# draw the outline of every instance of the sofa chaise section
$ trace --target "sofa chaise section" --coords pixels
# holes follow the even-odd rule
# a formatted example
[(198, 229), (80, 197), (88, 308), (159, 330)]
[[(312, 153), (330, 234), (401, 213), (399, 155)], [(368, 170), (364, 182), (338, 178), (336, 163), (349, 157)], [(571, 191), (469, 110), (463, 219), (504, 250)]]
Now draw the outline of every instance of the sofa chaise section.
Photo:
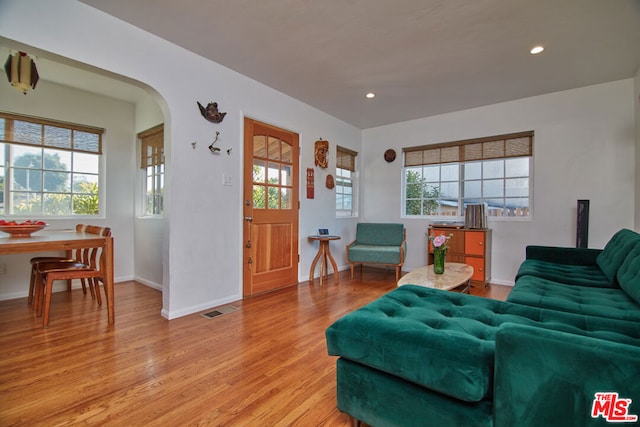
[[(617, 343), (617, 349), (640, 351), (640, 330), (637, 322), (603, 318), (532, 307), (410, 285), (405, 285), (340, 319), (326, 330), (328, 354), (341, 357), (338, 363), (338, 408), (360, 420), (375, 425), (419, 425), (404, 422), (402, 417), (415, 411), (426, 414), (438, 412), (444, 405), (453, 408), (448, 414), (441, 412), (439, 425), (461, 425), (458, 416), (478, 415), (477, 421), (463, 425), (486, 425), (497, 405), (494, 381), (504, 373), (496, 367), (497, 354), (502, 351), (495, 338), (505, 325), (516, 325), (562, 333), (565, 341), (575, 336), (583, 337), (591, 343), (591, 350), (602, 358), (601, 350), (611, 359), (618, 355), (600, 349), (607, 343)], [(388, 394), (384, 387), (400, 387), (404, 383), (424, 403), (430, 409), (413, 407), (406, 401), (396, 402), (397, 406), (386, 415), (377, 409), (379, 404), (389, 409)], [(610, 372), (606, 388), (628, 383), (627, 373), (640, 370), (640, 359), (621, 372)], [(540, 371), (521, 384), (522, 388), (544, 386), (536, 383), (550, 366), (542, 364), (534, 368)], [(558, 346), (558, 359), (579, 363), (567, 348)], [(493, 425), (543, 425), (534, 423), (514, 424), (497, 424)], [(501, 354), (502, 360), (509, 360), (511, 354)], [(359, 386), (353, 383), (353, 378), (358, 378)]]

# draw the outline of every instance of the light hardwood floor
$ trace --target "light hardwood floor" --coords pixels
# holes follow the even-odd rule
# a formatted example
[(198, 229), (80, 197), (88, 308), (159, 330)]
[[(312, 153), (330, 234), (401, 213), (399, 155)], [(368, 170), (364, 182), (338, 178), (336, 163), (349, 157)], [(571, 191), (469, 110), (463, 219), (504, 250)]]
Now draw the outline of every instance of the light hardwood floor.
[[(396, 287), (394, 271), (366, 267), (351, 280), (348, 272), (341, 272), (338, 285), (331, 276), (321, 287), (318, 280), (233, 303), (240, 310), (211, 319), (196, 314), (169, 321), (160, 317), (161, 293), (138, 283), (128, 282), (116, 284), (116, 324), (108, 326), (106, 307), (100, 307), (80, 290), (54, 293), (50, 326), (44, 330), (24, 298), (0, 302), (0, 425), (54, 426), (83, 424), (125, 426), (349, 426), (349, 418), (335, 408), (335, 358), (327, 355), (324, 331), (333, 321)], [(486, 290), (471, 292), (496, 299), (506, 299), (510, 287), (491, 285)]]

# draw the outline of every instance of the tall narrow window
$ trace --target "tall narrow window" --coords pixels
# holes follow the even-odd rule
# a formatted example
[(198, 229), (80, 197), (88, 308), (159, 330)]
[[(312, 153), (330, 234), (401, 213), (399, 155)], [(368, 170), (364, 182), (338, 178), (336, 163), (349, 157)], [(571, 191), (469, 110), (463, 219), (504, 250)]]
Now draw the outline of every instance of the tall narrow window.
[(531, 212), (530, 179), (530, 165), (533, 149), (533, 131), (416, 147), (404, 148), (403, 213), (407, 216), (424, 216), (461, 217), (465, 206), (469, 204), (486, 203), (488, 215), (496, 217), (529, 217)]
[(0, 214), (5, 216), (54, 217), (58, 216), (99, 215), (101, 202), (99, 190), (102, 147), (102, 136), (104, 129), (8, 113), (0, 113)]
[(141, 140), (141, 168), (145, 173), (144, 187), (143, 191), (144, 199), (144, 209), (145, 215), (162, 215), (163, 211), (163, 197), (165, 166), (164, 163), (164, 140), (163, 125), (159, 125), (146, 131), (139, 133), (138, 136)]
[(356, 210), (354, 201), (355, 187), (356, 158), (357, 152), (338, 146), (337, 146), (336, 169), (336, 216), (356, 216)]

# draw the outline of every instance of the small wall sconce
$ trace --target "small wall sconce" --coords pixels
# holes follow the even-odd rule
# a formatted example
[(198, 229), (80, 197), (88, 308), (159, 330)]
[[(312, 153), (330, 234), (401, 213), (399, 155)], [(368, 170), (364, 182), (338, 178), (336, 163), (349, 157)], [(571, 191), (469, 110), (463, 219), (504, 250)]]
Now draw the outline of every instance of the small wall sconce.
[(12, 55), (9, 55), (5, 63), (5, 70), (9, 81), (12, 86), (26, 95), (29, 89), (35, 89), (39, 77), (35, 63), (32, 58), (24, 52), (18, 52)]

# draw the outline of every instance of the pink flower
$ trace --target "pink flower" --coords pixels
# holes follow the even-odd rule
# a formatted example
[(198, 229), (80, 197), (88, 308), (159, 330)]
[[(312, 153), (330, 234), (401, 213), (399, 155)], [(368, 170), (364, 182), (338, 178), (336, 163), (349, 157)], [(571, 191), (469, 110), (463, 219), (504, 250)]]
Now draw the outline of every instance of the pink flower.
[(433, 240), (433, 246), (436, 247), (440, 247), (446, 243), (447, 239), (448, 238), (444, 235), (437, 235)]

